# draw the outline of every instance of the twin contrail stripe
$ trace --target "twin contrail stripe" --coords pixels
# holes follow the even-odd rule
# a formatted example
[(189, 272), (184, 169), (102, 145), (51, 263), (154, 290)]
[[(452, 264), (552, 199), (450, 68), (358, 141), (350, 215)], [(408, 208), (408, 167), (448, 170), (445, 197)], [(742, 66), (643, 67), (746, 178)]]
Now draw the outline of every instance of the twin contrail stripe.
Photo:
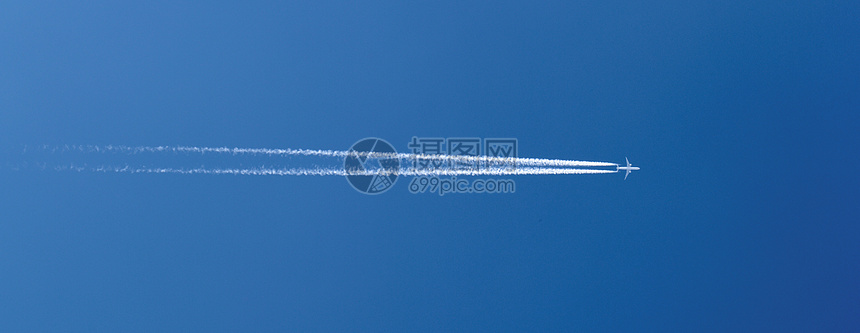
[(538, 167), (610, 167), (619, 165), (617, 163), (555, 159), (474, 156), (434, 154), (391, 153), (326, 150), (300, 149), (239, 148), (217, 147), (169, 146), (118, 146), (114, 145), (100, 146), (89, 145), (85, 146), (66, 146), (71, 149), (87, 152), (107, 152), (111, 151), (133, 153), (156, 153), (165, 152), (188, 153), (213, 153), (238, 155), (243, 154), (258, 154), (288, 156), (295, 155), (333, 157), (362, 156), (380, 159), (437, 160), (453, 161), (467, 163), (482, 163), (509, 164)]
[(384, 175), (416, 176), (450, 176), (465, 175), (469, 176), (488, 175), (548, 175), (581, 174), (601, 174), (614, 173), (618, 171), (612, 170), (579, 169), (563, 168), (530, 168), (502, 169), (498, 168), (458, 170), (447, 169), (425, 170), (417, 170), (405, 169), (393, 171), (380, 170), (350, 171), (341, 169), (307, 168), (280, 169), (264, 168), (233, 169), (229, 168), (145, 168), (123, 167), (106, 167), (86, 168), (73, 166), (68, 169), (79, 171), (130, 173), (181, 174), (241, 175), (254, 175), (263, 176), (267, 175), (290, 176), (361, 176)]

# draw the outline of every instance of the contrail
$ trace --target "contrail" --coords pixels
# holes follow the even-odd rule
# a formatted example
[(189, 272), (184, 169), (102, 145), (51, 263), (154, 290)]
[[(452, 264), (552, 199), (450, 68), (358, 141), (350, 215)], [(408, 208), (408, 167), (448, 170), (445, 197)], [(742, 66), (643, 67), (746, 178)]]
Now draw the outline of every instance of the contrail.
[(391, 171), (383, 170), (350, 171), (342, 169), (326, 168), (313, 168), (309, 169), (303, 168), (284, 169), (262, 168), (153, 168), (113, 167), (101, 167), (89, 168), (70, 166), (69, 170), (84, 171), (129, 173), (185, 174), (208, 174), (219, 175), (223, 174), (240, 175), (256, 175), (263, 176), (267, 175), (290, 176), (356, 176), (389, 175), (394, 174), (402, 176), (447, 176), (466, 175), (470, 176), (487, 175), (553, 175), (576, 174), (598, 174), (617, 173), (613, 170), (580, 169), (560, 168), (529, 168), (507, 169), (497, 168), (460, 170), (446, 169), (424, 170), (404, 169)]
[[(579, 166), (594, 167), (605, 167), (618, 166), (618, 163), (554, 159), (499, 157), (427, 154), (365, 152), (330, 150), (298, 149), (239, 148), (217, 147), (169, 146), (140, 146), (134, 147), (118, 145), (97, 146), (93, 145), (72, 145), (65, 146), (65, 150), (76, 150), (84, 152), (107, 152), (111, 151), (131, 153), (131, 154), (144, 153), (174, 152), (179, 153), (213, 153), (238, 155), (243, 154), (255, 155), (259, 154), (283, 156), (294, 156), (298, 155), (307, 156), (339, 157), (356, 156), (364, 156), (381, 159), (434, 160), (454, 161), (468, 163), (500, 163), (539, 167), (575, 167)], [(47, 150), (51, 147), (43, 146)]]

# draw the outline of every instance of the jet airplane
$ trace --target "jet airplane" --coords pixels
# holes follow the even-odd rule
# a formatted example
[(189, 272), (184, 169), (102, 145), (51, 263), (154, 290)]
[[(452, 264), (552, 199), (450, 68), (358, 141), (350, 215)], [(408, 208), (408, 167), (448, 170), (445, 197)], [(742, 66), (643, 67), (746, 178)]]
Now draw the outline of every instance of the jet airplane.
[(615, 171), (619, 171), (626, 170), (625, 179), (624, 177), (625, 181), (629, 175), (632, 171), (641, 170), (639, 169), (641, 168), (632, 166), (628, 159), (625, 156), (626, 165), (625, 167), (619, 166), (617, 166), (617, 170)]

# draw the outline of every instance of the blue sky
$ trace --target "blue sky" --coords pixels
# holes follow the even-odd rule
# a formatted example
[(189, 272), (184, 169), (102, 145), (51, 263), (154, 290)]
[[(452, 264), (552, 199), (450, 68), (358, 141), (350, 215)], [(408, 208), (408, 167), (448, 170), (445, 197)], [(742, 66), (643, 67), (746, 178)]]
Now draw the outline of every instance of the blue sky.
[[(748, 1), (572, 2), (243, 2), (70, 3), (38, 1), (0, 4), (0, 266), (0, 329), (9, 331), (850, 331), (859, 328), (860, 290), (857, 154), (860, 5), (846, 1)], [(410, 194), (403, 178), (385, 194), (369, 196), (355, 192), (342, 177), (276, 177), (78, 173), (10, 168), (22, 161), (22, 145), (106, 144), (345, 149), (363, 137), (381, 137), (403, 152), (412, 137), (517, 137), (520, 156), (622, 162), (625, 156), (643, 169), (624, 181), (620, 175), (520, 176), (515, 194), (450, 195)]]

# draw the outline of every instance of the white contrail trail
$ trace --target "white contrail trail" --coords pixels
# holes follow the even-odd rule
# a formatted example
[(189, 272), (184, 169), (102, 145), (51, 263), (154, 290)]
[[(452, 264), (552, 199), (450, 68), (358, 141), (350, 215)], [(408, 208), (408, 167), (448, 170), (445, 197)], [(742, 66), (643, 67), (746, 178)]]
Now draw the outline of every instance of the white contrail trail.
[(95, 145), (77, 146), (73, 145), (65, 147), (69, 149), (90, 152), (117, 151), (136, 154), (147, 152), (155, 153), (159, 152), (208, 153), (217, 153), (238, 155), (243, 154), (260, 154), (286, 156), (295, 155), (332, 157), (365, 156), (382, 159), (434, 160), (443, 160), (470, 163), (499, 163), (541, 167), (574, 167), (578, 166), (599, 167), (617, 166), (617, 163), (555, 159), (527, 158), (501, 157), (473, 156), (433, 154), (391, 153), (304, 149), (231, 148), (223, 147), (160, 146), (140, 146), (134, 147), (118, 145), (96, 146)]
[(379, 175), (396, 174), (402, 176), (447, 176), (466, 175), (470, 176), (487, 175), (552, 175), (575, 174), (598, 174), (615, 173), (615, 170), (576, 169), (562, 168), (551, 168), (483, 169), (457, 170), (448, 169), (422, 170), (405, 169), (394, 171), (377, 170), (359, 171), (350, 171), (342, 169), (327, 169), (323, 168), (305, 169), (300, 168), (290, 169), (255, 168), (248, 169), (216, 168), (158, 168), (108, 167), (98, 167), (89, 169), (71, 166), (67, 169), (82, 171), (133, 173), (186, 174), (221, 174), (244, 175), (315, 176), (334, 176)]

